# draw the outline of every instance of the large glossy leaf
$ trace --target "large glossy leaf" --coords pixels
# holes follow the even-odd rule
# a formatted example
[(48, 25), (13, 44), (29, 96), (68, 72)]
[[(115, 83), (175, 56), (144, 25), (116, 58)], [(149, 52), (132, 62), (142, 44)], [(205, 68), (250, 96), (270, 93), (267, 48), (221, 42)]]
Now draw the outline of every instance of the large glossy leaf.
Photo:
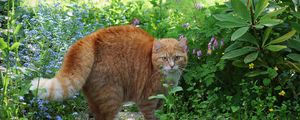
[(292, 53), (290, 54), (288, 54), (287, 57), (295, 61), (300, 62), (300, 54)]
[(2, 37), (1, 39), (0, 37), (0, 49), (4, 49), (7, 48), (7, 44)]
[(246, 7), (244, 3), (240, 0), (231, 0), (231, 4), (233, 9), (235, 12), (236, 13), (243, 18), (248, 21), (250, 21), (250, 16), (248, 8)]
[(271, 32), (272, 32), (272, 28), (270, 27), (268, 27), (264, 32), (263, 41), (262, 46), (264, 46), (269, 37)]
[(245, 64), (255, 61), (257, 59), (258, 55), (259, 52), (255, 52), (248, 54), (244, 59), (244, 63), (247, 63)]
[(293, 30), (280, 37), (274, 40), (267, 44), (274, 44), (283, 42), (291, 38), (296, 32), (296, 30)]
[(287, 48), (287, 46), (281, 45), (270, 45), (266, 47), (268, 50), (275, 52), (279, 51), (283, 49)]
[(227, 47), (224, 52), (226, 53), (227, 52), (234, 50), (243, 46), (243, 43), (239, 42), (234, 42), (234, 43)]
[(244, 55), (248, 53), (256, 50), (256, 48), (252, 47), (242, 47), (244, 48), (237, 49), (224, 54), (221, 59), (229, 59), (237, 57)]
[(283, 7), (283, 8), (273, 11), (263, 16), (261, 19), (273, 18), (285, 11), (286, 7)]
[(291, 48), (296, 49), (294, 50), (300, 51), (300, 39), (297, 40), (295, 39), (291, 40), (289, 40), (288, 43), (288, 47)]
[(241, 23), (247, 25), (247, 21), (244, 20), (236, 16), (234, 16), (231, 14), (216, 14), (218, 15), (213, 15), (214, 17), (215, 18), (220, 21), (224, 21), (236, 23), (241, 24)]
[(242, 23), (238, 23), (226, 21), (220, 21), (215, 24), (223, 28), (229, 28), (242, 27), (249, 26)]
[(255, 19), (259, 18), (258, 17), (268, 5), (268, 0), (259, 0), (255, 7)]
[(262, 19), (259, 21), (259, 25), (262, 25), (270, 27), (277, 25), (283, 22), (283, 21), (279, 19), (274, 19), (268, 18), (266, 19)]
[(233, 41), (239, 38), (243, 35), (248, 31), (249, 27), (243, 27), (238, 29), (232, 34), (231, 39)]
[(251, 34), (247, 32), (248, 33), (246, 33), (241, 37), (236, 40), (238, 41), (249, 42), (250, 43), (257, 46), (258, 48), (259, 46), (259, 45), (255, 37)]

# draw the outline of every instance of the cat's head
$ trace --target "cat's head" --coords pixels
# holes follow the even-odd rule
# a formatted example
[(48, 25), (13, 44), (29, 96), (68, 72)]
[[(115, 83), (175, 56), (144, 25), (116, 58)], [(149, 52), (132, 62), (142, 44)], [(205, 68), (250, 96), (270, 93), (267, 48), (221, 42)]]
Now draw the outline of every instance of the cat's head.
[(181, 73), (185, 66), (186, 66), (188, 58), (187, 57), (187, 41), (185, 37), (180, 37), (179, 40), (178, 40), (171, 38), (166, 38), (159, 40), (154, 41), (152, 52), (152, 62), (155, 68), (159, 68), (164, 74), (168, 74), (173, 72), (177, 72), (179, 71)]

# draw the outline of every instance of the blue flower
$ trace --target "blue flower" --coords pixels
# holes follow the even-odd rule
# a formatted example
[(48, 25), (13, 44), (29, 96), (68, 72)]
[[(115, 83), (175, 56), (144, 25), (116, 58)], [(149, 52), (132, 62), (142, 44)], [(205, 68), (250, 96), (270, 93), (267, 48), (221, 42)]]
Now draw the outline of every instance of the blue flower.
[(62, 116), (56, 116), (55, 119), (58, 120), (64, 120), (60, 117)]

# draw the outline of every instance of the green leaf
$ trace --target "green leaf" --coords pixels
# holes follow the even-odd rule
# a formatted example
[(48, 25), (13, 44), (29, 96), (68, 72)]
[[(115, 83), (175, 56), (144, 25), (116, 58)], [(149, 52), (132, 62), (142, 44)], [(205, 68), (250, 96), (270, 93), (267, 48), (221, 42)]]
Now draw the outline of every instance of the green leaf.
[(300, 54), (292, 53), (290, 54), (288, 54), (287, 57), (295, 61), (300, 62)]
[(183, 87), (177, 86), (173, 88), (169, 91), (169, 94), (173, 94), (179, 91), (180, 91), (184, 90), (181, 88)]
[(147, 99), (153, 100), (151, 99), (162, 99), (166, 100), (167, 98), (166, 99), (165, 95), (161, 94), (157, 94), (159, 95), (151, 96)]
[(249, 27), (243, 27), (238, 29), (232, 34), (231, 39), (232, 41), (236, 40), (236, 39), (241, 37), (243, 35), (248, 31)]
[(257, 46), (258, 48), (259, 46), (259, 45), (255, 37), (251, 34), (247, 32), (248, 33), (246, 33), (241, 37), (237, 39), (237, 41), (241, 41), (248, 42), (252, 44)]
[(273, 89), (275, 90), (281, 90), (282, 89), (281, 86), (278, 86)]
[(224, 21), (231, 22), (235, 23), (240, 24), (248, 25), (247, 21), (244, 20), (236, 16), (234, 16), (231, 14), (215, 14), (217, 15), (213, 15), (215, 19), (219, 20), (220, 21)]
[(261, 18), (262, 19), (272, 18), (275, 17), (283, 12), (284, 12), (287, 7), (284, 7), (278, 10), (273, 11), (269, 13), (268, 13)]
[(250, 16), (248, 8), (247, 8), (243, 2), (240, 1), (242, 0), (231, 0), (231, 4), (233, 9), (235, 12), (236, 13), (243, 18), (248, 21), (250, 21)]
[(255, 6), (255, 19), (259, 18), (258, 17), (268, 5), (268, 0), (259, 0), (257, 4)]
[(238, 106), (231, 106), (231, 108), (232, 112), (236, 112), (241, 108)]
[(258, 56), (258, 53), (260, 52), (255, 52), (248, 54), (244, 59), (244, 63), (246, 63), (246, 64), (256, 60)]
[(224, 54), (221, 59), (229, 59), (241, 56), (253, 51), (255, 51), (257, 50), (253, 47), (242, 47), (244, 48), (237, 49)]
[(249, 26), (242, 23), (238, 23), (225, 21), (224, 21), (219, 21), (215, 24), (223, 28), (229, 28), (242, 27)]
[(4, 49), (7, 48), (8, 45), (7, 44), (2, 37), (1, 39), (0, 37), (0, 49)]
[(266, 78), (263, 80), (263, 84), (266, 86), (267, 86), (271, 83), (271, 79)]
[(300, 44), (300, 39), (296, 40), (297, 39), (291, 39), (293, 40), (289, 40), (288, 43), (288, 47), (291, 48), (296, 49), (294, 50), (300, 51), (300, 46), (299, 48)]
[(245, 74), (246, 77), (255, 77), (260, 75), (264, 75), (268, 74), (268, 72), (260, 70), (255, 70), (257, 71), (252, 71)]
[(243, 46), (243, 43), (241, 42), (235, 41), (237, 42), (235, 42), (226, 48), (224, 52), (226, 53), (230, 51), (234, 50)]
[(236, 60), (232, 62), (232, 66), (233, 65), (237, 67), (243, 68), (247, 68), (248, 67), (245, 63), (244, 65), (244, 62), (240, 60)]
[(293, 30), (280, 37), (274, 40), (267, 44), (267, 45), (272, 44), (280, 43), (285, 41), (291, 38), (296, 32), (296, 30)]
[(295, 12), (291, 14), (293, 14), (293, 15), (299, 19), (300, 19), (300, 13), (299, 12)]
[(21, 24), (18, 24), (13, 33), (13, 35), (16, 35), (19, 31), (22, 26)]
[(269, 78), (274, 79), (278, 74), (276, 70), (272, 68), (268, 68), (267, 71), (269, 75)]
[(268, 18), (266, 19), (262, 19), (259, 21), (259, 25), (262, 25), (270, 27), (277, 25), (283, 22), (283, 20), (278, 19), (274, 19)]
[(264, 46), (266, 41), (267, 41), (269, 37), (271, 32), (272, 32), (272, 28), (270, 27), (268, 27), (264, 32), (264, 34), (262, 46)]
[(292, 27), (299, 33), (300, 33), (300, 24), (293, 22), (295, 23), (291, 23)]
[(18, 48), (20, 44), (20, 42), (15, 42), (10, 48), (10, 50), (18, 49)]
[(279, 51), (288, 47), (284, 45), (270, 45), (266, 47), (268, 50), (275, 52)]

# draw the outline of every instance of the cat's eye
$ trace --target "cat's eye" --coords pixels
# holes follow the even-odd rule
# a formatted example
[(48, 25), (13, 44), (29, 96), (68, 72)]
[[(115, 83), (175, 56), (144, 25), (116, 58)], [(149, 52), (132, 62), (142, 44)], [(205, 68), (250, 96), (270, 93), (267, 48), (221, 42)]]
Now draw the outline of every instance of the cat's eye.
[(166, 61), (167, 59), (167, 57), (159, 57), (163, 60)]
[(180, 56), (175, 56), (174, 59), (176, 61), (180, 59), (182, 57)]

